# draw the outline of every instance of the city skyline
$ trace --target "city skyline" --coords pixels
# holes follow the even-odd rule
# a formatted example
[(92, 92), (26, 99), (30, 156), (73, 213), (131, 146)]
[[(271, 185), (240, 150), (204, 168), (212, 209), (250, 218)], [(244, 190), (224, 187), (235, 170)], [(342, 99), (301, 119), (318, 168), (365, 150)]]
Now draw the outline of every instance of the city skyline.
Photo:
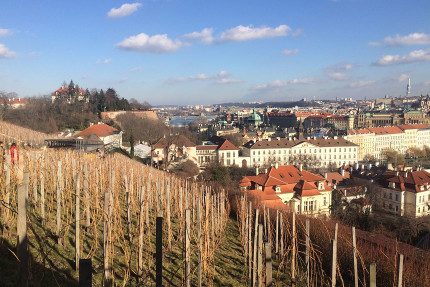
[(274, 101), (292, 101), (304, 98), (317, 99), (353, 98), (358, 99), (406, 95), (408, 79), (411, 78), (411, 97), (430, 93), (430, 22), (428, 15), (430, 5), (429, 1), (384, 1), (378, 2), (353, 0), (319, 1), (311, 4), (300, 1), (222, 1), (204, 2), (163, 0), (155, 1), (103, 1), (85, 2), (41, 1), (35, 2), (26, 0), (2, 3), (0, 29), (0, 90), (17, 93), (20, 97), (39, 96), (52, 93), (64, 82), (72, 80), (84, 88), (115, 89), (121, 97), (138, 99), (155, 105), (172, 104), (213, 104), (231, 102)]

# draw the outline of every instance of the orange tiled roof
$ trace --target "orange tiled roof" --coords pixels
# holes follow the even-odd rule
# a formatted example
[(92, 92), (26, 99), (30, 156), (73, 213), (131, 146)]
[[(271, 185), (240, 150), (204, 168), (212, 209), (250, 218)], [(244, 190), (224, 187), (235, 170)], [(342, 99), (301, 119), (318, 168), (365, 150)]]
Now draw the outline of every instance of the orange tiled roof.
[(91, 136), (92, 135), (96, 135), (99, 137), (104, 137), (115, 134), (118, 134), (120, 131), (108, 125), (104, 124), (95, 124), (75, 135), (75, 137), (87, 138)]
[(379, 127), (369, 128), (370, 131), (375, 133), (377, 135), (396, 134), (400, 134), (405, 132), (397, 126), (392, 126), (394, 127)]
[[(244, 182), (245, 178), (251, 182), (251, 186), (256, 184), (263, 187), (264, 193), (269, 194), (275, 193), (275, 188), (280, 187), (280, 193), (285, 193), (298, 192), (299, 195), (304, 196), (317, 195), (321, 193), (317, 188), (317, 183), (325, 180), (322, 176), (303, 170), (301, 171), (293, 165), (285, 165), (277, 168), (273, 167), (269, 168), (268, 172), (254, 176), (248, 176), (243, 179)], [(333, 190), (324, 182), (324, 191), (328, 191)]]
[(220, 150), (238, 150), (238, 148), (229, 141), (226, 138), (218, 147), (217, 149)]

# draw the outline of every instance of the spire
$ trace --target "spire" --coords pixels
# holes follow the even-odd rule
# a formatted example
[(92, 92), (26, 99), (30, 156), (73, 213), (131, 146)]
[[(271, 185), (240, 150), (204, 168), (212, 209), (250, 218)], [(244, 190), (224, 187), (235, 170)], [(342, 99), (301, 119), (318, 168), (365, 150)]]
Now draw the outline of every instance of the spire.
[(411, 87), (410, 82), (410, 78), (408, 79), (407, 92), (406, 97), (410, 96), (410, 89)]

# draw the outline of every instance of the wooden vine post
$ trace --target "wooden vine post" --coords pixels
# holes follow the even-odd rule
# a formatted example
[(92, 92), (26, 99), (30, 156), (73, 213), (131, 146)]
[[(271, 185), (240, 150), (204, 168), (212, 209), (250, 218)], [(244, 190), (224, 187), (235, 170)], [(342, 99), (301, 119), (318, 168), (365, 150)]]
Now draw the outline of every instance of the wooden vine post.
[(185, 245), (185, 269), (184, 267), (185, 275), (185, 286), (188, 287), (190, 286), (190, 282), (191, 272), (190, 263), (191, 251), (190, 244), (191, 234), (190, 209), (186, 209), (185, 212), (185, 241), (184, 239)]
[(75, 227), (75, 267), (77, 272), (79, 269), (80, 249), (80, 179), (79, 172), (76, 176), (76, 184), (75, 205), (76, 203), (75, 210), (75, 216), (76, 220)]
[(357, 260), (357, 256), (356, 239), (356, 235), (355, 228), (353, 225), (352, 229), (352, 233), (353, 249), (353, 256), (354, 280), (355, 287), (358, 287), (358, 273)]
[(306, 286), (310, 286), (310, 223), (309, 219), (306, 219), (306, 241), (305, 239), (306, 247)]
[(291, 286), (294, 287), (296, 286), (296, 277), (295, 279), (296, 269), (295, 271), (296, 265), (295, 261), (296, 257), (296, 226), (295, 217), (295, 213), (293, 210), (292, 217), (292, 250), (291, 269)]
[(61, 223), (62, 210), (61, 209), (61, 202), (63, 182), (62, 175), (62, 165), (61, 161), (58, 162), (57, 183), (57, 194), (56, 192), (57, 197), (56, 198), (57, 208), (56, 213), (57, 211), (57, 218), (56, 231), (57, 241), (58, 245), (62, 246)]
[(18, 281), (18, 286), (27, 286), (28, 282), (28, 261), (27, 244), (28, 240), (27, 235), (27, 217), (28, 195), (28, 184), (29, 186), (28, 177), (28, 170), (24, 174), (24, 180), (22, 184), (18, 186), (18, 220), (17, 224), (18, 232), (18, 238), (17, 253), (20, 264), (20, 269)]
[(198, 276), (198, 287), (201, 287), (202, 285), (202, 258), (203, 260), (202, 253), (202, 234), (201, 209), (201, 205), (200, 198), (197, 198), (197, 210), (198, 230), (198, 235), (197, 233), (198, 241), (198, 270), (197, 268)]
[(333, 240), (332, 241), (332, 262), (331, 271), (332, 287), (335, 287), (336, 285), (336, 279), (337, 261), (337, 239), (338, 227), (338, 223), (336, 223), (335, 228), (335, 235)]
[(110, 193), (107, 189), (104, 194), (104, 208), (103, 217), (104, 221), (103, 236), (103, 251), (104, 263), (103, 286), (107, 287), (111, 285), (110, 277), (109, 260), (109, 246), (110, 240), (109, 236), (110, 230), (110, 206), (109, 208), (110, 202)]
[(156, 220), (156, 287), (162, 287), (162, 262), (163, 254), (162, 250), (163, 246), (163, 239), (162, 235), (163, 231), (163, 217), (157, 217)]

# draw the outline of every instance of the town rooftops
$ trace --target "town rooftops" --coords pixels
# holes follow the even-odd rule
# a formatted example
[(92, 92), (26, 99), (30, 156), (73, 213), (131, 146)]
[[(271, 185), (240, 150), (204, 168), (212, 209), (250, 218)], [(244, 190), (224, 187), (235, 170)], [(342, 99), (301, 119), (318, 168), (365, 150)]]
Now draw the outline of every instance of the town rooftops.
[(93, 135), (95, 135), (99, 137), (104, 137), (120, 133), (120, 131), (108, 125), (104, 124), (95, 124), (75, 135), (76, 138), (80, 137), (86, 139)]

